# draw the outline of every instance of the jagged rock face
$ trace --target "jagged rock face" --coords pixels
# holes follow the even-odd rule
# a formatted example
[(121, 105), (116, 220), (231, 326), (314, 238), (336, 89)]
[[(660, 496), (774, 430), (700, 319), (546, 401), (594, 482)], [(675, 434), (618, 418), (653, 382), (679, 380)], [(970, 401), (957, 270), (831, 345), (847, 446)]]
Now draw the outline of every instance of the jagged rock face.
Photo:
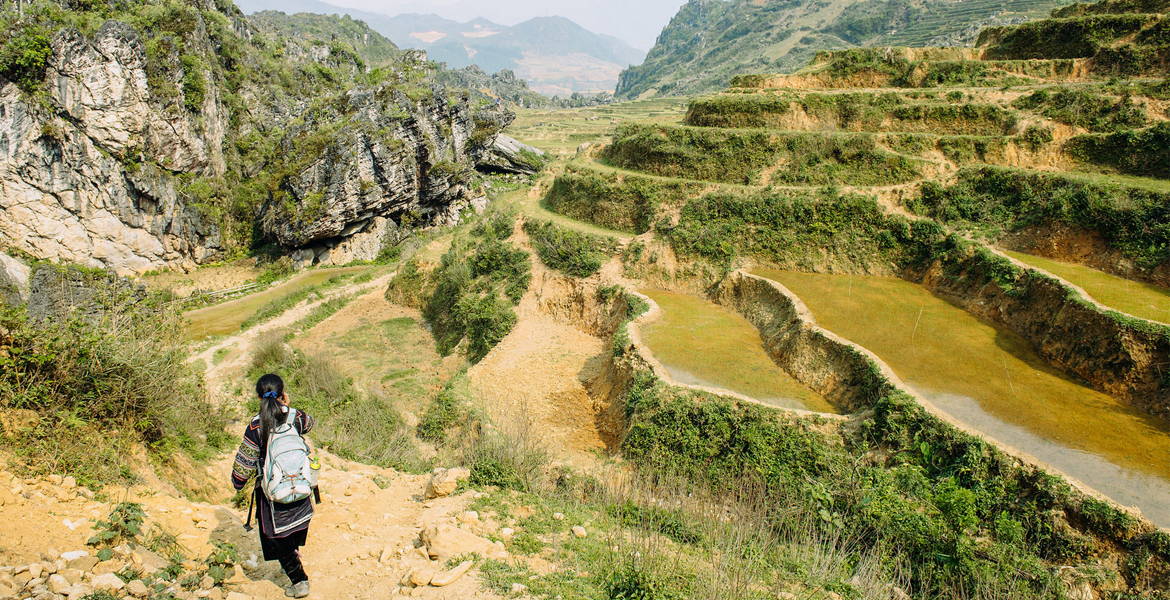
[[(511, 121), (513, 115), (495, 107), (473, 111), (466, 97), (450, 100), (444, 88), (423, 88), (428, 65), (406, 54), (400, 66), (410, 73), (376, 87), (359, 86), (324, 97), (293, 93), (262, 78), (239, 80), (234, 88), (219, 70), (208, 70), (225, 35), (247, 40), (253, 31), (242, 15), (232, 15), (228, 29), (195, 13), (179, 50), (152, 52), (150, 64), (142, 37), (128, 24), (108, 20), (91, 38), (66, 28), (53, 37), (44, 85), (48, 101), (34, 100), (14, 84), (0, 80), (0, 240), (39, 258), (115, 269), (120, 275), (202, 263), (249, 242), (254, 217), (265, 234), (287, 248), (339, 249), (338, 256), (374, 259), (383, 233), (409, 215), (411, 224), (451, 222), (473, 200), (468, 175), (496, 133)], [(266, 140), (282, 139), (279, 155), (240, 161), (238, 140), (253, 133)], [(265, 194), (247, 199), (248, 205), (230, 205), (224, 183), (259, 177)], [(196, 97), (187, 95), (188, 75), (200, 80)], [(151, 42), (178, 48), (163, 32)], [(209, 27), (214, 25), (220, 42), (212, 43)], [(192, 191), (212, 188), (211, 179), (221, 184), (210, 193)], [(230, 215), (223, 206), (246, 207)]]
[(16, 248), (42, 258), (113, 268), (120, 273), (140, 272), (188, 261), (200, 262), (218, 254), (221, 245), (219, 232), (181, 204), (168, 174), (149, 167), (128, 174), (122, 160), (131, 154), (146, 153), (175, 168), (201, 172), (223, 171), (223, 163), (214, 151), (223, 141), (214, 101), (207, 99), (200, 132), (194, 124), (195, 115), (168, 115), (150, 105), (146, 81), (144, 48), (134, 31), (124, 24), (108, 21), (90, 41), (74, 31), (63, 31), (54, 37), (48, 75), (50, 100), (60, 114), (59, 118), (36, 106), (11, 82), (0, 88), (0, 214), (0, 234)]
[[(471, 168), (481, 159), (494, 134), (512, 120), (512, 115), (496, 108), (473, 112), (465, 102), (450, 104), (439, 87), (432, 89), (429, 100), (417, 102), (389, 86), (351, 90), (346, 96), (344, 108), (318, 115), (318, 120), (328, 122), (345, 119), (343, 126), (308, 166), (289, 182), (288, 200), (271, 204), (265, 218), (265, 230), (286, 248), (299, 248), (334, 238), (347, 238), (366, 229), (374, 218), (410, 214), (416, 222), (433, 223), (454, 205), (467, 204), (476, 199), (466, 185)], [(312, 119), (285, 138), (286, 152), (295, 153), (302, 137), (325, 124)]]
[(225, 170), (220, 150), (225, 135), (219, 112), (214, 86), (210, 86), (198, 115), (185, 111), (165, 111), (151, 105), (147, 80), (145, 47), (134, 29), (123, 23), (108, 21), (90, 41), (76, 31), (61, 31), (54, 40), (49, 75), (55, 102), (67, 120), (103, 149), (117, 157), (128, 158), (127, 152), (140, 152), (170, 170), (220, 175)]

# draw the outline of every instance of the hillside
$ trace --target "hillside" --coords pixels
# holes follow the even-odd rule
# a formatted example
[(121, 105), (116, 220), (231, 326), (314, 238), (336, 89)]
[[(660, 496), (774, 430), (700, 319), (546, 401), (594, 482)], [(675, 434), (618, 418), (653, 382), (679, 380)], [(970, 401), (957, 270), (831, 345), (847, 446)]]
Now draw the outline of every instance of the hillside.
[(621, 99), (632, 99), (648, 93), (681, 96), (723, 89), (735, 74), (767, 72), (792, 72), (804, 66), (820, 50), (878, 46), (971, 46), (983, 26), (1006, 25), (1045, 16), (1054, 8), (1068, 3), (1063, 0), (1031, 0), (1010, 3), (1002, 0), (968, 0), (960, 2), (941, 0), (834, 0), (829, 2), (807, 3), (790, 0), (732, 1), (692, 0), (684, 5), (663, 31), (643, 64), (623, 71), (616, 94)]
[[(474, 98), (469, 90), (450, 91), (436, 80), (437, 67), (409, 53), (394, 54), (390, 42), (368, 37), (361, 23), (328, 17), (296, 20), (288, 29), (258, 29), (231, 4), (212, 9), (171, 0), (161, 5), (134, 2), (118, 10), (60, 12), (40, 5), (29, 8), (22, 21), (12, 14), (2, 52), (24, 58), (4, 63), (2, 97), (10, 118), (4, 122), (7, 151), (0, 175), (5, 191), (0, 226), (9, 247), (40, 259), (69, 261), (131, 273), (218, 260), (272, 245), (318, 254), (331, 249), (339, 260), (374, 259), (388, 230), (407, 213), (442, 221), (478, 195), (470, 173), (511, 115), (486, 96)], [(362, 43), (364, 54), (386, 64), (372, 70), (349, 39)], [(325, 24), (334, 32), (328, 41), (314, 37)]]
[[(275, 11), (265, 11), (250, 15), (249, 20), (261, 32), (276, 39), (295, 40), (302, 45), (325, 47), (334, 42), (343, 42), (353, 47), (366, 67), (374, 68), (385, 66), (402, 54), (396, 45), (362, 21), (351, 18), (348, 14), (343, 16), (305, 13), (287, 14)], [(290, 55), (286, 47), (285, 56)]]

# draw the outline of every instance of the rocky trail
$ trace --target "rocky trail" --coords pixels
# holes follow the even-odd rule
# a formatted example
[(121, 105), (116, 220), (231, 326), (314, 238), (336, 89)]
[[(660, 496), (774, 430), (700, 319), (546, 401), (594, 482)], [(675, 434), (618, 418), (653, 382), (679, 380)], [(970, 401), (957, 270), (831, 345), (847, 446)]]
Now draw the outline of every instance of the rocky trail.
[[(106, 488), (100, 495), (77, 485), (72, 478), (23, 479), (0, 470), (0, 517), (6, 524), (0, 536), (0, 598), (79, 599), (97, 590), (107, 590), (116, 598), (144, 598), (168, 592), (178, 599), (282, 599), (288, 581), (275, 562), (262, 562), (257, 533), (243, 530), (245, 511), (227, 502), (234, 449), (209, 462), (205, 475), (217, 483), (220, 503), (192, 502), (150, 473), (147, 460), (136, 461), (148, 471), (141, 482), (129, 488)], [(474, 566), (466, 560), (473, 556), (511, 560), (502, 543), (511, 533), (510, 526), (466, 510), (481, 493), (459, 483), (469, 475), (465, 469), (437, 470), (431, 474), (414, 475), (348, 461), (320, 449), (322, 497), (302, 554), (314, 597), (371, 599), (395, 594), (429, 598), (498, 598), (484, 588)], [(570, 327), (551, 323), (534, 323), (520, 327), (516, 340), (491, 356), (472, 378), (489, 396), (515, 396), (514, 407), (526, 401), (523, 389), (544, 389), (545, 382), (511, 378), (515, 369), (543, 373), (544, 379), (568, 377), (569, 384), (550, 387), (549, 399), (572, 396), (584, 411), (589, 400), (576, 374), (601, 347), (600, 342)], [(337, 322), (354, 327), (407, 310), (385, 302), (380, 295), (393, 273), (364, 283), (343, 286), (318, 299), (295, 306), (278, 317), (202, 349), (192, 360), (204, 360), (207, 388), (217, 403), (246, 400), (237, 390), (253, 344), (263, 332), (292, 325), (329, 298), (349, 294), (358, 298), (316, 327), (338, 329)], [(146, 512), (140, 542), (171, 535), (186, 556), (178, 576), (165, 581), (157, 576), (168, 560), (142, 546), (120, 545), (99, 561), (98, 548), (85, 543), (119, 502), (138, 502)], [(578, 457), (592, 448), (605, 446), (595, 435), (577, 439), (567, 433), (576, 412), (556, 413), (544, 402), (535, 422), (543, 430), (550, 419), (560, 420), (556, 431), (537, 435), (578, 448)], [(205, 559), (214, 549), (214, 542), (227, 542), (239, 549), (239, 562), (219, 585), (208, 576)], [(546, 324), (554, 329), (554, 335), (536, 336)], [(549, 362), (553, 369), (535, 368)]]

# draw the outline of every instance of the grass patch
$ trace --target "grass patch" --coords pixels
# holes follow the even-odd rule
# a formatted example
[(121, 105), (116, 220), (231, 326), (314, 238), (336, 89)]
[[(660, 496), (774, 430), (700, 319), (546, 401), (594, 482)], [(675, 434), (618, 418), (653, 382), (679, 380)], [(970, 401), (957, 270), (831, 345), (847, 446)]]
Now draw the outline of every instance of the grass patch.
[(349, 275), (338, 275), (331, 278), (321, 284), (298, 289), (292, 293), (273, 299), (262, 306), (253, 314), (241, 323), (240, 330), (247, 330), (253, 326), (276, 317), (305, 300), (319, 297), (321, 293), (335, 287), (349, 278)]
[[(317, 420), (317, 425), (311, 435), (318, 444), (346, 459), (411, 472), (425, 472), (430, 466), (421, 456), (412, 436), (396, 408), (389, 403), (358, 391), (352, 378), (346, 376), (333, 359), (326, 354), (306, 355), (285, 345), (285, 332), (280, 329), (261, 333), (254, 346), (248, 377), (254, 379), (266, 373), (275, 373), (283, 377), (294, 408), (302, 409)], [(259, 402), (253, 399), (249, 409), (258, 410)]]

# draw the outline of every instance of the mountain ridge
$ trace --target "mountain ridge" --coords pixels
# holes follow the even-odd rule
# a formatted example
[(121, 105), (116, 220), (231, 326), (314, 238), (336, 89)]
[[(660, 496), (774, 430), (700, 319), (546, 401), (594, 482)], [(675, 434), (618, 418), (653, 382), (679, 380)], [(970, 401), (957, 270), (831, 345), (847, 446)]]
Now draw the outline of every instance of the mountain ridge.
[(595, 33), (564, 17), (538, 16), (508, 27), (483, 18), (460, 22), (434, 14), (408, 13), (392, 16), (339, 7), (315, 0), (296, 0), (287, 5), (269, 0), (245, 0), (240, 3), (241, 10), (254, 14), (267, 10), (312, 12), (318, 14), (347, 14), (361, 20), (399, 46), (426, 50), (430, 59), (446, 63), (450, 68), (459, 69), (475, 64), (488, 73), (510, 70), (529, 82), (532, 89), (547, 95), (568, 96), (575, 92), (593, 93), (614, 91), (621, 69), (642, 61), (646, 54), (616, 37)]

